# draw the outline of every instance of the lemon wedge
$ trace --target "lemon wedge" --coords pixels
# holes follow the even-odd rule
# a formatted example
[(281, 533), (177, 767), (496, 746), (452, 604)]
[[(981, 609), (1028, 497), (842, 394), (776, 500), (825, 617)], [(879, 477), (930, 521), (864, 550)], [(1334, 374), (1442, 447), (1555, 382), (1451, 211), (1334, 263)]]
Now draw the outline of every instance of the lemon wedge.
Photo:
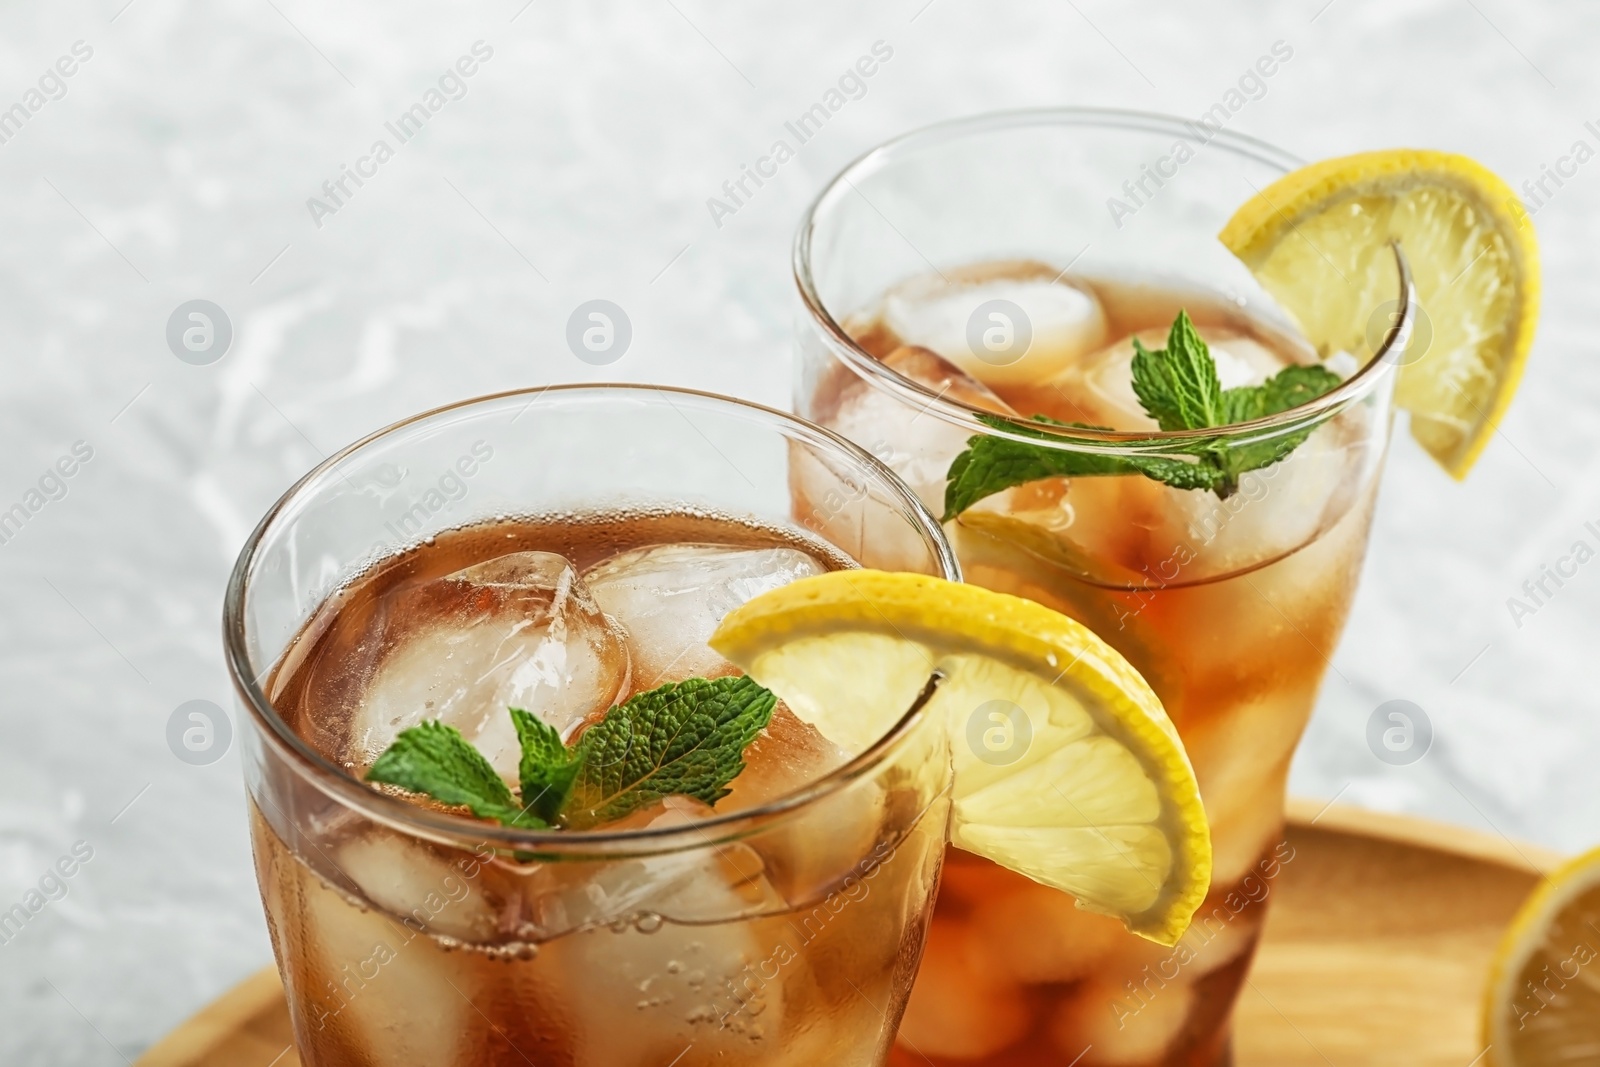
[(1454, 478), (1464, 477), (1486, 445), (1510, 403), (1531, 348), (1540, 297), (1539, 258), (1533, 226), (1519, 200), (1499, 178), (1467, 157), (1434, 151), (1389, 149), (1322, 161), (1289, 173), (1247, 201), (1225, 225), (1218, 238), (1298, 321), (1306, 336), (1328, 356), (1340, 350), (1363, 356), (1376, 350), (1388, 325), (1398, 288), (1388, 242), (1398, 239), (1411, 265), (1420, 307), (1419, 322), (1401, 362), (1395, 401), (1411, 413), (1411, 434)]
[(756, 597), (725, 617), (709, 644), (776, 694), (800, 717), (849, 751), (860, 752), (885, 733), (921, 695), (934, 671), (942, 677), (924, 711), (948, 725), (954, 768), (952, 838), (955, 845), (1076, 897), (1081, 907), (1121, 918), (1131, 931), (1163, 944), (1175, 945), (1209, 888), (1211, 865), (1209, 833), (1192, 767), (1155, 693), (1121, 656), (1078, 622), (1028, 600), (920, 575), (849, 569), (806, 578)]
[(1489, 1046), (1485, 1062), (1495, 1067), (1543, 1067), (1600, 1061), (1600, 848), (1559, 868), (1525, 903), (1504, 936), (1492, 966), (1483, 1009), (1483, 1042)]

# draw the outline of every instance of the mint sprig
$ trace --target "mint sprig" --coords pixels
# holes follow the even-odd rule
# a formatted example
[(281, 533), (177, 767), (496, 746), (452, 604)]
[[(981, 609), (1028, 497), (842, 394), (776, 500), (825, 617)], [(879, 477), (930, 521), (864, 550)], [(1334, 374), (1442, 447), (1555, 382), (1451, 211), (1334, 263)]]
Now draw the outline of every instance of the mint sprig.
[[(1214, 467), (1169, 457), (1135, 453), (1113, 454), (1080, 452), (1002, 438), (978, 436), (970, 439), (966, 450), (956, 457), (949, 469), (943, 521), (948, 521), (974, 503), (1004, 489), (1049, 477), (1142, 474), (1178, 488), (1213, 489), (1221, 475)], [(1017, 426), (998, 416), (979, 414), (976, 418), (990, 426), (1042, 440), (1059, 440), (1058, 434)], [(1037, 414), (1032, 419), (1043, 427), (1101, 430), (1110, 429), (1082, 423), (1065, 423)]]
[[(1307, 439), (1314, 425), (1257, 440), (1222, 436), (1198, 442), (1170, 443), (1165, 448), (1193, 459), (1136, 452), (1091, 453), (997, 437), (974, 436), (948, 469), (943, 521), (950, 521), (973, 504), (997, 492), (1043, 478), (1140, 474), (1178, 489), (1214, 491), (1223, 500), (1236, 491), (1241, 474), (1279, 462)], [(1134, 392), (1148, 415), (1166, 432), (1225, 427), (1277, 414), (1310, 401), (1337, 386), (1342, 379), (1321, 365), (1291, 365), (1260, 385), (1222, 389), (1211, 353), (1185, 311), (1180, 310), (1163, 349), (1151, 350), (1135, 339), (1131, 372)], [(978, 415), (979, 420), (995, 428), (1047, 441), (1060, 439), (1043, 427), (1107, 430), (1086, 424), (1064, 423), (1038, 414), (1032, 418), (1042, 426), (1036, 433), (994, 415)]]
[(609, 823), (671, 795), (685, 795), (711, 805), (729, 793), (728, 784), (744, 769), (743, 751), (770, 722), (777, 697), (746, 676), (713, 679), (693, 678), (635, 695), (588, 729), (569, 747), (552, 727), (522, 709), (509, 708), (521, 747), (519, 800), (474, 746), (453, 727), (431, 721), (403, 730), (366, 773), (367, 780), (394, 785), (518, 829), (587, 828)]

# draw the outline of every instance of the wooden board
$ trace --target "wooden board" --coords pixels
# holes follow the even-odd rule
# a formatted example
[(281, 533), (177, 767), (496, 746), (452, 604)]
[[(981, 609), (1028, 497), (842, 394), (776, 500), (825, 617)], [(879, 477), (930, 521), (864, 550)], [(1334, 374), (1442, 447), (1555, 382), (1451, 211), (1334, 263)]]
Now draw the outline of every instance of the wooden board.
[[(1235, 1045), (1239, 1067), (1468, 1067), (1482, 1051), (1477, 1039), (1478, 1004), (1486, 969), (1499, 935), (1540, 875), (1559, 860), (1554, 854), (1519, 843), (1429, 822), (1307, 801), (1293, 801), (1289, 839), (1295, 853), (1274, 885), (1265, 939), (1237, 1010)], [(135, 1067), (298, 1067), (278, 976), (269, 968), (250, 978), (174, 1031), (140, 1059)]]
[(1235, 1046), (1239, 1067), (1464, 1067), (1479, 1062), (1478, 1015), (1488, 965), (1503, 930), (1541, 876), (1560, 862), (1556, 854), (1502, 838), (1415, 819), (1293, 800), (1289, 840), (1297, 853), (1275, 884), (1263, 944), (1236, 1009)]

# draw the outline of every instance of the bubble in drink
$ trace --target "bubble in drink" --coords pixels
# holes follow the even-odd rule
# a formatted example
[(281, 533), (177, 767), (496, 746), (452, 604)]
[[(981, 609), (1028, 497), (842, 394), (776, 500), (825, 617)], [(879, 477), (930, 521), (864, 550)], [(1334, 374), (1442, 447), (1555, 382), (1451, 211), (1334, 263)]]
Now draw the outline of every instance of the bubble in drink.
[(672, 544), (651, 546), (622, 553), (587, 570), (583, 578), (601, 609), (626, 630), (636, 686), (645, 689), (690, 677), (715, 677), (735, 672), (732, 666), (705, 644), (724, 615), (759, 594), (801, 578), (823, 572), (825, 568), (806, 552), (791, 548), (745, 548), (722, 545)]
[(516, 552), (469, 566), (441, 578), (396, 592), (389, 606), (390, 623), (381, 637), (386, 649), (373, 677), (362, 693), (351, 739), (355, 761), (366, 766), (392, 744), (398, 733), (427, 719), (458, 728), (508, 781), (516, 780), (520, 748), (506, 708), (520, 707), (533, 713), (564, 734), (612, 705), (630, 679), (628, 653), (622, 632), (603, 613), (568, 560), (551, 552)]

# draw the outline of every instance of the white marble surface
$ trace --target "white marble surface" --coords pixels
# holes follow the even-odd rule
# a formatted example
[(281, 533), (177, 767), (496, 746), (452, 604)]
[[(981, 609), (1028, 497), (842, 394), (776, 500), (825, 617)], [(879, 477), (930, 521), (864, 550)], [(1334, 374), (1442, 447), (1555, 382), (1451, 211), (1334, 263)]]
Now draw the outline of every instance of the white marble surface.
[[(280, 0), (73, 0), (50, 4), (0, 4), (0, 108), (16, 100), (80, 39), (94, 54), (0, 151), (0, 509), (17, 502), (77, 440), (94, 455), (0, 552), (0, 910), (20, 900), (80, 840), (94, 856), (0, 953), (0, 1063), (119, 1065), (270, 956), (248, 856), (237, 754), (200, 768), (177, 761), (164, 741), (168, 715), (190, 698), (230, 703), (217, 637), (221, 584), (247, 529), (293, 478), (334, 447), (414, 410), (495, 389), (594, 376), (562, 343), (566, 317), (581, 300), (604, 296), (628, 309), (636, 338), (614, 376), (692, 385), (787, 403), (790, 315), (787, 245), (798, 213), (827, 175), (870, 144), (910, 126), (979, 109), (1069, 103), (1200, 113), (1278, 38), (1295, 56), (1233, 123), (1307, 158), (1400, 143), (1464, 150), (1519, 183), (1587, 139), (1600, 89), (1593, 62), (1600, 12), (1498, 0), (1354, 0), (974, 3), (964, 0), (783, 4), (669, 0), (470, 0), (458, 5)], [(1539, 344), (1519, 401), (1468, 486), (1452, 485), (1404, 438), (1394, 448), (1363, 589), (1294, 776), (1297, 791), (1436, 817), (1572, 850), (1600, 840), (1600, 720), (1591, 696), (1600, 564), (1584, 568), (1518, 629), (1505, 601), (1600, 520), (1600, 368), (1589, 341), (1600, 163), (1588, 163), (1538, 215), (1548, 286)], [(718, 229), (704, 202), (880, 38), (894, 58), (761, 193)], [(304, 203), (480, 38), (495, 51), (456, 100), (318, 230)], [(223, 305), (237, 329), (232, 351), (215, 366), (186, 366), (166, 349), (163, 325), (177, 304), (201, 296)], [(1409, 768), (1379, 764), (1364, 742), (1369, 713), (1395, 697), (1421, 704), (1436, 729), (1432, 752)]]

